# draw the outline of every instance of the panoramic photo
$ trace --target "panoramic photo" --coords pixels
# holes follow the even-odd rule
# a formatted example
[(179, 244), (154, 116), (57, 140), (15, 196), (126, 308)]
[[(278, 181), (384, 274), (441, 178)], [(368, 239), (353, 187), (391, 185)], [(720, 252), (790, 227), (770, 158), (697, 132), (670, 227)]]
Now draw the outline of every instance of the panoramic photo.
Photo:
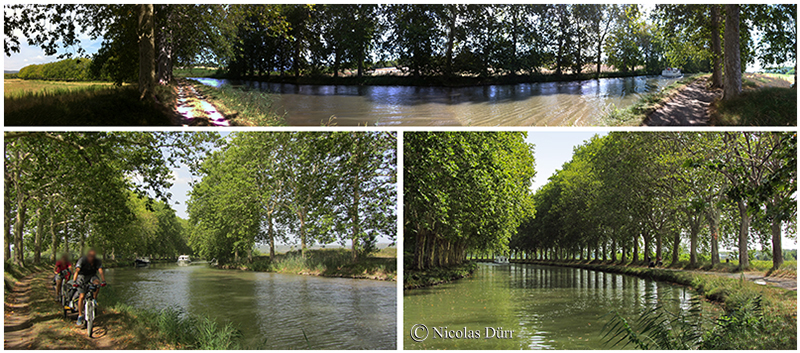
[(4, 124), (12, 126), (158, 125), (215, 126), (291, 125), (296, 126), (679, 126), (731, 125), (738, 126), (797, 126), (796, 65), (796, 4), (728, 5), (645, 5), (561, 4), (467, 5), (363, 4), (331, 5), (277, 4), (249, 5), (18, 4), (4, 6)]
[(154, 349), (277, 349), (397, 349), (397, 134), (386, 132), (250, 132), (232, 133), (196, 132), (5, 132), (4, 349)]
[(797, 349), (797, 241), (797, 134), (793, 132), (404, 132), (403, 329), (404, 349), (635, 349), (646, 350), (731, 349)]

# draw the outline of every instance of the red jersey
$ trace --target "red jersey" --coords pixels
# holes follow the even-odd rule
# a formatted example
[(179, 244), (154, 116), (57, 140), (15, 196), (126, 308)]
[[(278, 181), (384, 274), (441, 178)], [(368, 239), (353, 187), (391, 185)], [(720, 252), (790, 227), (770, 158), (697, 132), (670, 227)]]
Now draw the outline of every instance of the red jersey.
[(73, 265), (68, 261), (64, 261), (58, 260), (55, 265), (55, 271), (58, 273), (62, 272), (62, 271), (67, 269)]

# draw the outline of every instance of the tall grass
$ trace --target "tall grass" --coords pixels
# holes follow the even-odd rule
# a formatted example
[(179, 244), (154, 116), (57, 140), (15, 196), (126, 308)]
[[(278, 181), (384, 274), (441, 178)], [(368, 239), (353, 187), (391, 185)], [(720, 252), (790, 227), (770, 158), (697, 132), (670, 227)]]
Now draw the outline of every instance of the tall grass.
[(195, 81), (191, 81), (196, 90), (207, 96), (220, 112), (230, 121), (235, 125), (248, 126), (267, 126), (284, 125), (284, 114), (276, 112), (273, 105), (274, 101), (270, 94), (259, 90), (245, 90), (228, 85), (224, 85), (218, 88), (203, 85)]
[(172, 125), (168, 110), (151, 102), (140, 100), (136, 86), (126, 86), (120, 87), (105, 85), (55, 85), (33, 90), (22, 89), (4, 92), (4, 117), (6, 126), (32, 126), (36, 125), (57, 126), (97, 125), (102, 126), (159, 125)]
[(724, 101), (722, 100), (714, 103), (715, 112), (712, 118), (715, 125), (765, 126), (797, 126), (797, 89), (777, 87), (766, 87), (743, 92), (740, 96), (732, 100)]

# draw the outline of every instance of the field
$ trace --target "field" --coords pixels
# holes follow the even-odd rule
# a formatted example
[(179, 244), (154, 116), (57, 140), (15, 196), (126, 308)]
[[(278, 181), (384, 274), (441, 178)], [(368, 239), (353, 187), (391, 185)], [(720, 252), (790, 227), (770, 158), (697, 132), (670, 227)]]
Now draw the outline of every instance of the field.
[[(103, 82), (66, 82), (11, 79), (4, 82), (4, 116), (6, 126), (34, 126), (38, 125), (51, 126), (99, 125), (114, 126), (147, 125), (171, 125), (169, 110), (164, 107), (140, 100), (136, 86), (132, 85), (117, 86)], [(172, 101), (168, 97), (169, 93), (163, 90), (159, 95), (163, 101)]]

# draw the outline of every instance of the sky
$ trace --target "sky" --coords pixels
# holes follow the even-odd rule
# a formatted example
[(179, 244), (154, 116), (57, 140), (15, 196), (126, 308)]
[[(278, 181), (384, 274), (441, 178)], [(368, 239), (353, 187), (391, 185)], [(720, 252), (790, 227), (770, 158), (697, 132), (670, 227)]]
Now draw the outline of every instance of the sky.
[[(77, 54), (77, 48), (71, 48), (68, 50), (61, 49), (57, 55), (50, 56), (46, 56), (43, 50), (39, 47), (27, 45), (26, 39), (20, 36), (20, 53), (14, 53), (10, 56), (5, 56), (3, 66), (5, 70), (18, 70), (26, 66), (34, 64), (40, 64), (58, 61), (58, 54), (72, 53), (74, 58)], [(81, 42), (80, 47), (84, 49), (87, 56), (91, 56), (99, 50), (102, 42), (102, 37), (92, 41), (88, 36), (82, 35), (79, 37)]]
[(529, 132), (526, 142), (535, 144), (534, 152), (536, 175), (531, 189), (535, 190), (547, 183), (548, 178), (554, 174), (557, 169), (561, 169), (564, 163), (572, 159), (573, 148), (582, 144), (595, 135), (605, 136), (608, 132)]

